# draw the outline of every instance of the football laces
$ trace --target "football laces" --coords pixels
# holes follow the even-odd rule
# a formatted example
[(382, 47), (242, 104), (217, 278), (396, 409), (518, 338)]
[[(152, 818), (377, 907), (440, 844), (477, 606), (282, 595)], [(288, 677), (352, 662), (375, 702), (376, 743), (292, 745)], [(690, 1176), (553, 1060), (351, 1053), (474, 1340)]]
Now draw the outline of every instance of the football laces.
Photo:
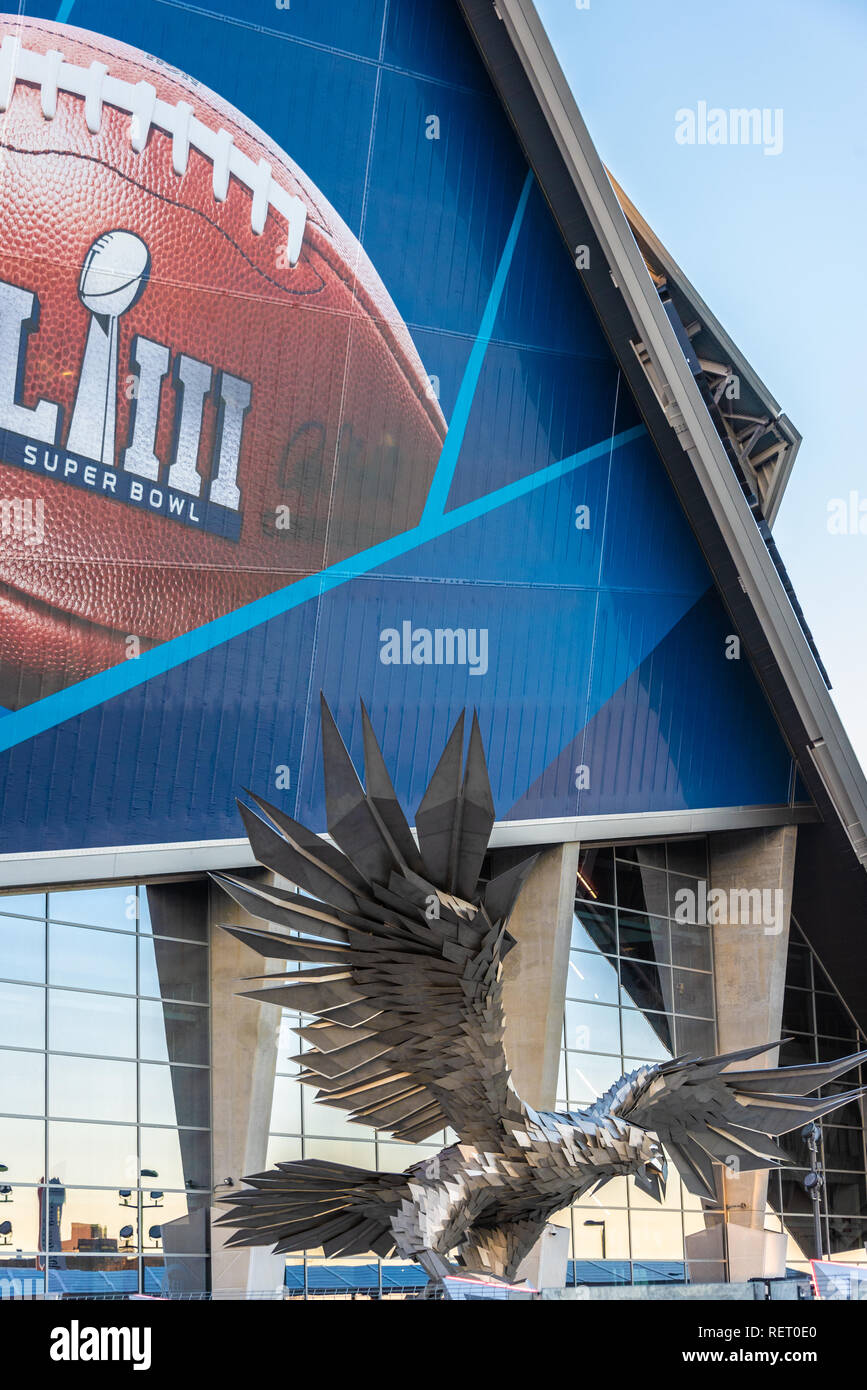
[(169, 103), (159, 98), (154, 87), (145, 81), (131, 83), (112, 75), (105, 63), (96, 61), (85, 67), (68, 62), (60, 51), (52, 49), (43, 54), (27, 49), (17, 36), (6, 35), (0, 47), (0, 114), (8, 110), (18, 81), (39, 88), (42, 116), (49, 121), (56, 115), (59, 91), (83, 99), (86, 127), (92, 135), (100, 132), (104, 104), (130, 115), (130, 145), (137, 154), (144, 150), (152, 127), (172, 137), (172, 169), (179, 178), (186, 173), (191, 148), (211, 162), (213, 197), (219, 204), (226, 200), (232, 176), (251, 193), (251, 228), (254, 235), (263, 234), (270, 208), (287, 223), (286, 261), (293, 268), (300, 258), (308, 212), (303, 200), (284, 189), (274, 178), (271, 163), (264, 158), (255, 162), (235, 145), (232, 134), (223, 128), (213, 130), (199, 120), (188, 102)]

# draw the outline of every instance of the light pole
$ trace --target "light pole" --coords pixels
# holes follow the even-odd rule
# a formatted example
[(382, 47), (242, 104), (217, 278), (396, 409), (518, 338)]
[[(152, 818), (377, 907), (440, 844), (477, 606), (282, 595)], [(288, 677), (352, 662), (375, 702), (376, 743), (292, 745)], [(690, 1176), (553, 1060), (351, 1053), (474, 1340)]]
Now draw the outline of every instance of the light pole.
[(810, 1153), (810, 1172), (803, 1178), (803, 1187), (812, 1202), (816, 1259), (824, 1260), (821, 1214), (821, 1196), (824, 1185), (824, 1177), (820, 1154), (821, 1130), (815, 1122), (811, 1122), (802, 1129), (801, 1136), (806, 1142)]
[(606, 1260), (606, 1224), (604, 1220), (592, 1220), (588, 1219), (583, 1222), (585, 1227), (601, 1227), (602, 1252), (602, 1259)]

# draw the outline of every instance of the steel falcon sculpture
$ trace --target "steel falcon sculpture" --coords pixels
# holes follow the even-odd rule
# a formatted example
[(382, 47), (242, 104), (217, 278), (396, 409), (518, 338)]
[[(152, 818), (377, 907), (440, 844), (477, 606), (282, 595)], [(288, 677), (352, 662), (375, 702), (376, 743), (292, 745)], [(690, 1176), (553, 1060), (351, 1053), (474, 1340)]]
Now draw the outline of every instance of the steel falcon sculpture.
[(473, 718), (465, 767), (463, 717), (453, 731), (416, 814), (417, 845), (399, 804), (366, 712), (362, 706), (366, 792), (323, 700), (322, 730), (329, 844), (278, 809), (251, 795), (262, 816), (238, 803), (256, 860), (302, 890), (296, 893), (227, 874), (213, 876), (242, 908), (288, 932), (224, 927), (264, 957), (303, 965), (248, 995), (315, 1018), (296, 1030), (308, 1048), (294, 1059), (321, 1102), (348, 1112), (350, 1121), (416, 1143), (450, 1126), (460, 1140), (402, 1173), (378, 1172), (320, 1160), (292, 1161), (244, 1179), (251, 1189), (233, 1197), (220, 1222), (237, 1228), (229, 1246), (273, 1244), (276, 1253), (319, 1248), (330, 1258), (373, 1252), (417, 1261), (434, 1281), (467, 1270), (511, 1280), (551, 1216), (616, 1176), (632, 1175), (642, 1189), (661, 1201), (666, 1177), (665, 1147), (693, 1195), (716, 1199), (714, 1161), (736, 1161), (741, 1171), (773, 1167), (786, 1157), (773, 1139), (855, 1098), (860, 1090), (813, 1100), (806, 1095), (867, 1057), (865, 1052), (828, 1064), (753, 1070), (732, 1069), (776, 1043), (708, 1059), (688, 1055), (630, 1072), (587, 1109), (556, 1113), (534, 1111), (512, 1088), (504, 1047), (501, 963), (514, 944), (507, 923), (535, 857), (484, 884), (478, 881), (495, 815), (478, 722)]

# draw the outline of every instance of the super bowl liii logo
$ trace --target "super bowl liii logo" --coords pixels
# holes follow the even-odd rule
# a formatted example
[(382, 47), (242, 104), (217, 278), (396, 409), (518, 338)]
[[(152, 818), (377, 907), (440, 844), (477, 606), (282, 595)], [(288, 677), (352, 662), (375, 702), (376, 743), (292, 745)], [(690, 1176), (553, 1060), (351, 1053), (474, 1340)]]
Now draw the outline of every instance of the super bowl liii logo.
[[(166, 516), (183, 524), (236, 540), (240, 534), (240, 496), (238, 470), (245, 419), (251, 403), (251, 383), (181, 353), (173, 359), (169, 347), (139, 335), (132, 339), (129, 367), (134, 384), (128, 441), (116, 459), (119, 322), (146, 290), (151, 258), (145, 242), (132, 232), (115, 229), (96, 239), (87, 254), (79, 277), (78, 296), (91, 318), (65, 445), (61, 447), (62, 407), (46, 398), (31, 407), (19, 403), (30, 334), (38, 330), (40, 300), (31, 290), (0, 280), (0, 461)], [(156, 447), (161, 387), (171, 368), (176, 400), (172, 457), (163, 482)], [(212, 390), (217, 408), (216, 438), (206, 480), (198, 469), (205, 399)]]

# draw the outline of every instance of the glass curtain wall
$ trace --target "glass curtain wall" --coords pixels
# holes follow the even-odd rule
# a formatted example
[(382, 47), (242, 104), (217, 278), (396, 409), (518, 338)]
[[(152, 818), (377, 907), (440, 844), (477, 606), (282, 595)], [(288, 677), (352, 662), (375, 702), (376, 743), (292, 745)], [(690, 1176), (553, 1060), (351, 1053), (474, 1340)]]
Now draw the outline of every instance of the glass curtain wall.
[(209, 980), (205, 886), (199, 882), (145, 888), (127, 885), (69, 891), (7, 895), (0, 898), (0, 1280), (7, 1291), (93, 1293), (206, 1289), (210, 1192)]
[[(435, 1154), (457, 1137), (449, 1131), (438, 1132), (420, 1146), (393, 1141), (390, 1137), (349, 1122), (347, 1113), (315, 1101), (316, 1088), (299, 1084), (295, 1078), (302, 1067), (291, 1059), (307, 1048), (293, 1030), (313, 1021), (307, 1016), (284, 1010), (282, 1015), (267, 1161), (269, 1167), (277, 1162), (303, 1158), (323, 1159), (369, 1169), (400, 1172), (411, 1164)], [(294, 1292), (366, 1291), (373, 1294), (427, 1282), (419, 1270), (396, 1261), (381, 1261), (372, 1253), (355, 1258), (326, 1260), (316, 1252), (287, 1256), (287, 1287)]]
[[(793, 1040), (781, 1049), (781, 1065), (830, 1060), (867, 1048), (867, 1039), (855, 1022), (794, 918), (790, 931), (782, 1034)], [(844, 1263), (867, 1263), (867, 1163), (865, 1159), (865, 1103), (862, 1098), (838, 1110), (821, 1122), (820, 1156), (826, 1174), (821, 1204), (824, 1254)], [(769, 1204), (778, 1213), (789, 1236), (788, 1262), (792, 1267), (808, 1270), (808, 1260), (816, 1256), (812, 1204), (803, 1187), (809, 1160), (807, 1145), (798, 1130), (780, 1140), (792, 1164), (769, 1178)], [(860, 1066), (827, 1087), (822, 1093), (842, 1093), (867, 1083), (867, 1068)]]
[[(642, 1063), (692, 1051), (708, 1053), (716, 1049), (711, 927), (678, 923), (674, 914), (692, 893), (698, 910), (707, 870), (703, 840), (653, 845), (589, 849), (581, 858), (570, 961), (559, 1089), (561, 1105), (585, 1106), (623, 1073)], [(705, 1227), (701, 1201), (691, 1196), (671, 1171), (663, 1211), (626, 1180), (616, 1180), (557, 1219), (570, 1226), (573, 1258), (572, 1277), (578, 1283), (686, 1280), (685, 1237)], [(780, 1066), (827, 1060), (866, 1048), (867, 1042), (793, 918), (790, 930), (782, 1034), (793, 1039), (780, 1052)], [(825, 1184), (821, 1203), (824, 1252), (843, 1262), (867, 1263), (867, 1164), (865, 1160), (865, 1105), (863, 1100), (843, 1107), (820, 1125)], [(815, 1250), (811, 1202), (803, 1186), (809, 1163), (808, 1147), (799, 1129), (778, 1141), (792, 1162), (769, 1176), (765, 1228), (788, 1233), (787, 1269), (807, 1272)], [(867, 1068), (861, 1067), (826, 1088), (829, 1093), (847, 1091), (867, 1082)]]
[[(588, 1106), (623, 1074), (685, 1052), (713, 1053), (716, 1049), (712, 939), (708, 925), (677, 922), (675, 912), (686, 903), (701, 904), (701, 884), (707, 881), (707, 843), (704, 839), (633, 846), (588, 848), (580, 858), (569, 963), (557, 1108), (576, 1109)], [(555, 1219), (570, 1228), (573, 1283), (683, 1282), (686, 1278), (684, 1237), (705, 1227), (701, 1201), (688, 1193), (671, 1165), (663, 1205), (638, 1190), (633, 1179), (617, 1178)]]

